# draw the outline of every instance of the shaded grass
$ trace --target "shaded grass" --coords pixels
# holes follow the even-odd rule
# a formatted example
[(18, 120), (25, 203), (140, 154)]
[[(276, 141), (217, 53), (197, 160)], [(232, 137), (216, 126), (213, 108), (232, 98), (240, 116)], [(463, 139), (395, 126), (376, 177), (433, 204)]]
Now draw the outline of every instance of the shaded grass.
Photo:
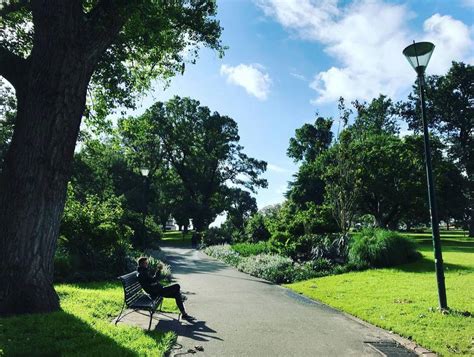
[(438, 301), (431, 240), (427, 240), (423, 237), (416, 237), (418, 248), (423, 257), (420, 261), (388, 269), (369, 270), (313, 279), (288, 285), (290, 289), (349, 313), (378, 326), (412, 339), (422, 346), (446, 356), (465, 355), (474, 355), (474, 277), (474, 239), (444, 236), (442, 240), (448, 304), (452, 311), (445, 315), (437, 311)]
[[(0, 355), (13, 356), (120, 356), (164, 356), (170, 349), (176, 338), (173, 332), (144, 331), (140, 328), (120, 324), (116, 326), (111, 322), (119, 314), (123, 301), (123, 291), (119, 283), (88, 283), (86, 284), (67, 284), (57, 285), (56, 290), (61, 298), (61, 311), (48, 314), (26, 315), (0, 319)], [(167, 311), (177, 311), (174, 301), (165, 299), (163, 309)]]

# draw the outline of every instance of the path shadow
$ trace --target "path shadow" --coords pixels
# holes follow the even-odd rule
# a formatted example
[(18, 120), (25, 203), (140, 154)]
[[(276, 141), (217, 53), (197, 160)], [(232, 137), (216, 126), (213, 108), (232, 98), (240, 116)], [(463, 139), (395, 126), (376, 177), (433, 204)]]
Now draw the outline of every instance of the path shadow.
[(251, 281), (257, 283), (261, 283), (269, 285), (278, 285), (268, 281), (267, 281), (257, 277), (249, 278), (233, 276), (222, 274), (211, 274), (211, 273), (207, 275), (210, 275), (222, 277), (233, 279), (244, 280)]
[(236, 268), (226, 265), (226, 264), (216, 260), (192, 260), (188, 257), (183, 255), (166, 255), (167, 263), (171, 266), (173, 273), (182, 274), (192, 273), (195, 274), (202, 274), (211, 275), (235, 279), (252, 281), (257, 283), (261, 283), (269, 285), (275, 285), (272, 283), (259, 278), (250, 278), (226, 275), (219, 273), (223, 271), (230, 268)]
[(228, 266), (223, 263), (216, 261), (200, 260), (196, 260), (186, 255), (178, 255), (164, 251), (162, 252), (166, 254), (167, 263), (171, 265), (173, 272), (178, 273), (204, 273), (217, 272), (228, 268)]
[(185, 337), (195, 341), (204, 342), (211, 340), (216, 340), (223, 341), (221, 338), (214, 335), (218, 332), (206, 325), (205, 321), (196, 320), (192, 322), (182, 321), (184, 320), (179, 321), (175, 319), (160, 319), (158, 323), (155, 328), (155, 331), (162, 332), (166, 332), (171, 331), (175, 332), (179, 336)]

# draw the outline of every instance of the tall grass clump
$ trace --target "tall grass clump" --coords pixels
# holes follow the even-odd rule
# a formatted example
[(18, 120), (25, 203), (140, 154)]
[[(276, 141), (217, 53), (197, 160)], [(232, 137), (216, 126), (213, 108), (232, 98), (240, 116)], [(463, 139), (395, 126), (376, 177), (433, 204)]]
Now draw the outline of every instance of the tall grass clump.
[(362, 230), (359, 234), (355, 235), (352, 239), (349, 250), (349, 263), (359, 267), (374, 267), (376, 268), (389, 267), (417, 260), (421, 256), (416, 250), (415, 243), (408, 238), (401, 235), (395, 232), (387, 230), (370, 228)]

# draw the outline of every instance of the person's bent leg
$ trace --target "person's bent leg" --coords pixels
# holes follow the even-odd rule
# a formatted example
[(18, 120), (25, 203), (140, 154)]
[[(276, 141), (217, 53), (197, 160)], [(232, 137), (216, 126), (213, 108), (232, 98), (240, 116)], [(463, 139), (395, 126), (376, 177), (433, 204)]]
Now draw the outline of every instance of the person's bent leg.
[(183, 316), (187, 315), (183, 302), (181, 295), (180, 289), (180, 285), (178, 284), (172, 284), (161, 289), (161, 295), (164, 297), (170, 298), (174, 298), (179, 309)]

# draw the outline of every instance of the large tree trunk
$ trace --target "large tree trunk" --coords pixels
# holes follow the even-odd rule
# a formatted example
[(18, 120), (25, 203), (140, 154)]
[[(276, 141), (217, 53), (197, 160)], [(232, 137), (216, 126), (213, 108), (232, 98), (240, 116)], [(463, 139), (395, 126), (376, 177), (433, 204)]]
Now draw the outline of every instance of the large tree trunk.
[[(86, 63), (86, 52), (78, 39), (81, 28), (81, 19), (82, 9), (80, 3), (72, 2), (42, 4), (37, 2), (33, 11), (42, 15), (34, 17), (35, 33), (32, 52), (28, 59), (13, 66), (17, 73), (8, 78), (15, 86), (17, 97), (17, 114), (14, 133), (0, 179), (0, 315), (52, 311), (59, 308), (59, 299), (53, 287), (54, 256), (61, 218), (65, 202), (66, 192), (75, 145), (85, 104), (85, 97), (93, 66)], [(21, 63), (24, 67), (18, 68)]]
[(53, 311), (59, 307), (58, 298), (52, 286), (53, 268), (53, 259), (60, 222), (64, 206), (70, 168), (85, 102), (85, 95), (91, 72), (80, 59), (75, 51), (59, 49), (53, 45), (46, 49), (33, 54), (29, 75), (27, 76), (28, 85), (24, 92), (17, 93), (18, 101), (17, 115), (14, 135), (0, 180), (0, 235), (1, 239), (0, 268), (0, 315), (21, 313)]
[(13, 137), (0, 178), (0, 315), (53, 311), (59, 308), (59, 299), (53, 288), (54, 255), (75, 145), (85, 104), (86, 91), (93, 71), (100, 57), (116, 36), (128, 15), (123, 10), (125, 2), (100, 1), (86, 19), (81, 1), (49, 0), (31, 1), (34, 29), (33, 50), (26, 61), (1, 48), (1, 74), (15, 86), (17, 97), (17, 115)]

